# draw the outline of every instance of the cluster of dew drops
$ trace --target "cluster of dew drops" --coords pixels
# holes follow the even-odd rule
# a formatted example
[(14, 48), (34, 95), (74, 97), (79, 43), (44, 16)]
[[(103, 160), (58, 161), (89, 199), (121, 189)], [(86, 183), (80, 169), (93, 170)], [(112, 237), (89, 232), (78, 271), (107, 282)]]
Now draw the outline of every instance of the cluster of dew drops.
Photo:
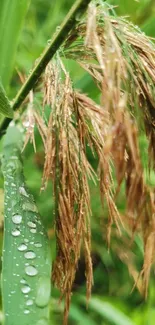
[[(28, 250), (28, 244), (29, 240), (25, 238), (24, 238), (23, 242), (17, 247), (18, 251), (23, 252), (24, 256), (26, 260), (31, 261), (35, 259), (36, 257), (36, 253), (32, 250)], [(12, 221), (14, 226), (15, 224), (15, 228), (11, 231), (12, 236), (14, 237), (18, 237), (21, 235), (20, 226), (22, 222), (22, 215), (21, 215), (17, 213), (12, 215)], [(25, 296), (27, 298), (26, 305), (28, 307), (32, 305), (33, 305), (33, 299), (29, 299), (28, 295), (31, 291), (31, 289), (26, 280), (24, 278), (20, 280), (21, 286), (21, 290), (22, 292)], [(12, 170), (12, 168), (9, 168), (7, 171), (6, 177), (9, 181), (5, 180), (4, 184), (8, 186), (9, 185), (11, 185), (11, 189), (14, 189), (10, 194), (15, 195), (14, 191), (16, 187), (16, 186), (17, 185), (12, 182), (13, 176), (11, 176)], [(35, 276), (39, 273), (36, 267), (27, 263), (25, 265), (25, 274), (31, 277)], [(31, 202), (27, 201), (27, 203), (23, 203), (22, 207), (23, 209), (28, 211), (37, 212), (37, 209), (35, 204)], [(31, 233), (34, 234), (37, 232), (36, 225), (36, 223), (32, 221), (28, 221), (27, 224)], [(29, 194), (26, 191), (23, 185), (18, 188), (20, 194), (25, 197), (29, 198)], [(38, 242), (34, 243), (35, 242), (30, 242), (30, 244), (32, 244), (37, 248), (43, 247), (42, 246), (42, 244)], [(24, 314), (29, 314), (30, 310), (27, 308), (24, 310)], [(8, 205), (7, 200), (10, 196), (6, 195), (6, 200), (5, 205), (7, 206)], [(13, 156), (12, 155), (11, 160), (17, 159), (17, 156)], [(7, 211), (11, 211), (11, 207), (7, 207)], [(10, 166), (11, 167), (13, 167), (13, 165), (11, 161)], [(10, 293), (15, 293), (15, 290)], [(39, 220), (36, 222), (41, 223)], [(40, 232), (41, 235), (44, 232)], [(12, 274), (15, 275), (20, 276), (17, 274)], [(4, 315), (8, 316), (10, 315), (6, 314)], [(18, 265), (19, 267), (19, 264), (15, 264)]]

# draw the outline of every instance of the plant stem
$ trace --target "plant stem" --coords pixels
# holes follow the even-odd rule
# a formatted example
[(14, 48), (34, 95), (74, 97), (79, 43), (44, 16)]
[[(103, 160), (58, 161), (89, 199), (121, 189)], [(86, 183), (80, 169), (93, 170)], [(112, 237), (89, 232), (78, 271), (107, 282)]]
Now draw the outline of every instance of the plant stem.
[[(67, 37), (69, 32), (73, 29), (77, 22), (77, 17), (80, 18), (87, 8), (87, 7), (91, 0), (76, 0), (72, 7), (66, 16), (64, 20), (60, 26), (59, 31), (56, 32), (51, 40), (51, 42), (44, 51), (40, 57), (37, 63), (33, 69), (31, 73), (17, 94), (15, 98), (12, 106), (13, 110), (17, 110), (25, 99), (28, 94), (30, 91), (34, 86), (49, 62), (59, 48), (65, 40)], [(2, 136), (8, 125), (11, 119), (5, 118), (2, 123), (0, 129), (0, 136)]]

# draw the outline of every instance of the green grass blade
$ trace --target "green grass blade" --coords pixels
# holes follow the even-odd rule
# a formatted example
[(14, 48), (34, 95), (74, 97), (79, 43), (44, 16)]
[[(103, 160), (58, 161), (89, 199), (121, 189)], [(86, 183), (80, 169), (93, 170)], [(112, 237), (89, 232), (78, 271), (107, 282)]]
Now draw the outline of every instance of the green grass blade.
[(9, 101), (7, 97), (4, 89), (0, 81), (0, 113), (7, 117), (13, 118), (13, 111)]
[(30, 2), (30, 0), (21, 0), (23, 1), (15, 0), (1, 0), (0, 3), (0, 74), (3, 84), (6, 89), (8, 86), (13, 69), (16, 50), (17, 49), (18, 41), (20, 33), (24, 19), (26, 13)]
[(110, 303), (109, 302), (105, 302), (96, 297), (93, 298), (92, 297), (89, 303), (89, 308), (97, 313), (111, 324), (116, 325), (137, 325), (130, 318), (121, 311), (114, 306)]
[(4, 178), (5, 191), (4, 228), (3, 258), (2, 275), (2, 293), (3, 307), (5, 318), (5, 325), (48, 325), (48, 305), (50, 298), (51, 257), (48, 238), (39, 216), (33, 197), (28, 191), (26, 187), (23, 172), (22, 162), (21, 158), (22, 134), (16, 127), (9, 127), (4, 141), (3, 152), (3, 159), (2, 166)]

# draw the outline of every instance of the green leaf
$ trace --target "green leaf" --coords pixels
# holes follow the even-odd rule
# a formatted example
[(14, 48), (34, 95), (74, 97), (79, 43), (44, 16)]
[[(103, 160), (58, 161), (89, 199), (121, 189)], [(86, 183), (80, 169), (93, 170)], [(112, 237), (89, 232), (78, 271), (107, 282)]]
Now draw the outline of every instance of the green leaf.
[(21, 156), (22, 140), (22, 134), (17, 127), (9, 127), (4, 141), (2, 166), (4, 178), (5, 191), (4, 228), (3, 258), (2, 273), (2, 296), (5, 319), (5, 325), (26, 325), (30, 324), (39, 325), (48, 325), (49, 304), (51, 287), (50, 283), (51, 273), (51, 255), (47, 235), (42, 223), (35, 203), (33, 197), (29, 192), (26, 186), (23, 174), (23, 169)]
[(69, 312), (70, 318), (71, 319), (73, 319), (77, 324), (94, 325), (96, 324), (91, 317), (92, 316), (88, 314), (88, 315), (82, 310), (74, 304), (71, 304), (70, 313)]
[(118, 325), (136, 325), (132, 320), (121, 311), (119, 310), (110, 303), (109, 302), (105, 302), (96, 297), (91, 299), (89, 303), (89, 308), (93, 310), (106, 320), (111, 324)]
[(12, 118), (13, 116), (13, 111), (10, 103), (7, 97), (4, 89), (0, 81), (0, 114), (1, 112), (4, 116)]
[(25, 15), (29, 6), (30, 0), (1, 0), (0, 3), (0, 74), (4, 87), (7, 88), (11, 77), (14, 65), (14, 61), (19, 37), (23, 23)]
[(155, 19), (154, 15), (150, 17), (149, 18), (144, 24), (143, 23), (142, 29), (146, 34), (152, 37), (155, 37)]

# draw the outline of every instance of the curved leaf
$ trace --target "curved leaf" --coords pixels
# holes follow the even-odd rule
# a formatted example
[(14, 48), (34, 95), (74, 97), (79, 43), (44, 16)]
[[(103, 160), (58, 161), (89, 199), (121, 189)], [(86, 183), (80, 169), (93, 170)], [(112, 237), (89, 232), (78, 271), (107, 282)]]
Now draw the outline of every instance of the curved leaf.
[(109, 302), (105, 302), (95, 297), (90, 300), (89, 307), (90, 308), (96, 312), (111, 324), (118, 325), (136, 325), (130, 318), (121, 311), (119, 310), (110, 303)]

